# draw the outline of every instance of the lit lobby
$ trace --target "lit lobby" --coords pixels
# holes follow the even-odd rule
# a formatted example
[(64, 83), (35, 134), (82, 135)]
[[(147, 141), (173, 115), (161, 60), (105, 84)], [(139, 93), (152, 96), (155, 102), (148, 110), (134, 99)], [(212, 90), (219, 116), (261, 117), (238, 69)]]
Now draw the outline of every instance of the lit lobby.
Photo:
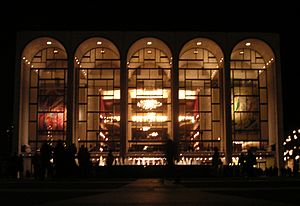
[(192, 32), (104, 31), (59, 31), (55, 32), (37, 31), (24, 31), (17, 34), (16, 69), (14, 119), (15, 130), (13, 145), (14, 152), (23, 152), (29, 156), (39, 149), (45, 141), (54, 146), (59, 139), (67, 146), (74, 143), (78, 149), (82, 144), (89, 149), (93, 161), (103, 166), (109, 149), (113, 149), (117, 165), (165, 165), (164, 146), (168, 136), (177, 143), (179, 159), (176, 164), (181, 165), (193, 165), (210, 164), (214, 147), (218, 147), (224, 165), (233, 164), (237, 165), (240, 154), (249, 150), (254, 151), (259, 166), (263, 169), (272, 166), (282, 167), (282, 139), (283, 134), (279, 43), (279, 37), (273, 34), (257, 33)]

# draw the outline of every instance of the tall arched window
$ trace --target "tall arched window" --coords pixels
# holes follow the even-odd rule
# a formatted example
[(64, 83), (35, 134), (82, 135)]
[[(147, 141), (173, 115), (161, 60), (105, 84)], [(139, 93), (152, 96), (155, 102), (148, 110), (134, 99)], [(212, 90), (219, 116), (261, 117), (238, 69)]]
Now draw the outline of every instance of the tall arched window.
[[(46, 141), (51, 143), (60, 140), (66, 141), (67, 113), (67, 73), (68, 69), (67, 54), (62, 45), (56, 40), (49, 38), (39, 38), (29, 43), (25, 48), (22, 55), (22, 67), (23, 89), (21, 95), (21, 108), (23, 117), (20, 118), (26, 121), (20, 121), (20, 126), (22, 138), (21, 142), (25, 143), (27, 138), (25, 131), (28, 131), (28, 141), (33, 151), (40, 148), (41, 144)], [(24, 114), (28, 117), (24, 119)], [(28, 126), (28, 130), (24, 128)]]
[(269, 134), (268, 89), (268, 82), (270, 82), (270, 78), (271, 70), (274, 65), (274, 54), (268, 45), (260, 40), (254, 39), (248, 39), (239, 43), (233, 50), (231, 56), (231, 61), (230, 65), (231, 69), (231, 98), (232, 112), (233, 150), (234, 152), (245, 151), (249, 149), (266, 150), (270, 142)]
[(223, 53), (217, 44), (211, 40), (204, 38), (198, 38), (192, 40), (185, 44), (180, 53), (179, 60), (179, 119), (179, 140), (181, 153), (190, 153), (212, 151), (214, 147), (218, 147), (218, 149), (223, 151), (224, 147), (223, 148), (224, 141), (223, 137), (221, 97), (221, 89), (222, 85), (221, 76), (223, 65)]
[(134, 43), (129, 50), (127, 57), (128, 85), (128, 132), (127, 136), (128, 142), (128, 151), (131, 152), (152, 153), (152, 155), (156, 152), (160, 153), (163, 149), (164, 142), (168, 136), (172, 136), (171, 121), (171, 69), (172, 65), (171, 58), (171, 53), (168, 47), (160, 40), (153, 38), (143, 38)]
[(88, 151), (97, 153), (106, 152), (111, 149), (117, 153), (120, 149), (120, 56), (117, 47), (107, 39), (95, 37), (84, 41), (77, 49), (74, 61), (77, 73), (77, 108), (77, 140), (79, 145), (85, 145), (90, 150)]

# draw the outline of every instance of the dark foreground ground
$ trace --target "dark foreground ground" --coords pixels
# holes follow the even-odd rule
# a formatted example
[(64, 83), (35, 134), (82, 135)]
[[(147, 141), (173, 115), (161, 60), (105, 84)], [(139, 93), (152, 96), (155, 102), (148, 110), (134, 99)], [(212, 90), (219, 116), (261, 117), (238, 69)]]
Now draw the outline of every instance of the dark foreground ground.
[(249, 179), (241, 178), (228, 177), (226, 178), (182, 178), (172, 179), (150, 178), (107, 178), (65, 179), (54, 179), (41, 181), (30, 179), (18, 180), (0, 179), (0, 193), (1, 205), (73, 205), (71, 206), (82, 205), (86, 206), (93, 205), (178, 205), (228, 205), (232, 206), (237, 205), (241, 205), (245, 206), (250, 205), (270, 205), (274, 206), (281, 205), (299, 205), (300, 199), (300, 178), (292, 177), (262, 177)]

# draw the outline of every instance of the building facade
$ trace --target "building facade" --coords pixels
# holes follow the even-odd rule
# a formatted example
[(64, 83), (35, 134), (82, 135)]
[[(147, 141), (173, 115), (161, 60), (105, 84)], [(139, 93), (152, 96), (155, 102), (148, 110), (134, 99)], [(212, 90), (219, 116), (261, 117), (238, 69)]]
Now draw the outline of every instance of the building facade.
[(164, 164), (164, 144), (169, 137), (177, 143), (180, 158), (176, 164), (206, 164), (210, 162), (215, 146), (219, 149), (224, 164), (237, 164), (239, 155), (250, 150), (255, 152), (260, 167), (282, 166), (282, 139), (283, 133), (279, 41), (278, 34), (263, 33), (207, 32), (113, 31), (24, 31), (17, 34), (15, 97), (15, 129), (13, 151), (24, 152), (29, 155), (38, 150), (44, 142), (54, 145), (60, 139), (67, 146), (74, 143), (77, 147), (85, 145), (98, 161), (106, 157), (108, 150), (112, 149), (120, 164)]

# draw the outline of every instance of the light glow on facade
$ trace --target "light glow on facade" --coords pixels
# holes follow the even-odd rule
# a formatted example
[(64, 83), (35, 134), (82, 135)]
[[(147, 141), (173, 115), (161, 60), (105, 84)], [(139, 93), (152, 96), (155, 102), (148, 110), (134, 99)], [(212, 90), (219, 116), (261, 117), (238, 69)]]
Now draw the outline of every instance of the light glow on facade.
[[(277, 75), (279, 59), (275, 59), (276, 53), (273, 49), (276, 41), (269, 41), (268, 35), (249, 38), (240, 33), (241, 39), (229, 33), (224, 36), (212, 34), (211, 38), (204, 38), (201, 33), (190, 35), (188, 40), (176, 33), (166, 33), (175, 38), (167, 38), (160, 34), (148, 36), (157, 36), (157, 38), (150, 37), (137, 33), (127, 33), (136, 41), (128, 42), (122, 46), (115, 43), (120, 41), (115, 34), (107, 39), (101, 36), (109, 36), (109, 33), (98, 32), (99, 36), (87, 38), (83, 42), (77, 35), (72, 35), (71, 44), (60, 42), (54, 38), (37, 36), (31, 43), (26, 35), (20, 36), (19, 40), (23, 49), (18, 56), (19, 62), (17, 70), (19, 75), (20, 84), (17, 88), (20, 103), (17, 114), (18, 136), (16, 141), (19, 149), (22, 145), (29, 144), (33, 152), (39, 150), (43, 141), (49, 141), (54, 144), (59, 138), (67, 144), (74, 143), (78, 146), (82, 144), (89, 147), (99, 161), (101, 154), (104, 162), (106, 152), (112, 147), (117, 157), (129, 157), (127, 164), (164, 164), (163, 149), (166, 138), (170, 137), (177, 141), (180, 151), (183, 155), (178, 164), (201, 164), (210, 162), (213, 148), (218, 146), (224, 162), (228, 163), (240, 153), (254, 148), (258, 152), (262, 152), (260, 161), (268, 165), (267, 158), (273, 154), (278, 160), (279, 150), (275, 147), (276, 151), (270, 152), (275, 145), (286, 146), (295, 140), (299, 139), (296, 133), (280, 143), (279, 132), (281, 127), (279, 93), (276, 89), (280, 88)], [(285, 155), (295, 155), (295, 149), (289, 149)], [(223, 48), (230, 46), (232, 52)], [(65, 39), (56, 34), (58, 39)], [(286, 160), (291, 158), (286, 156)]]

